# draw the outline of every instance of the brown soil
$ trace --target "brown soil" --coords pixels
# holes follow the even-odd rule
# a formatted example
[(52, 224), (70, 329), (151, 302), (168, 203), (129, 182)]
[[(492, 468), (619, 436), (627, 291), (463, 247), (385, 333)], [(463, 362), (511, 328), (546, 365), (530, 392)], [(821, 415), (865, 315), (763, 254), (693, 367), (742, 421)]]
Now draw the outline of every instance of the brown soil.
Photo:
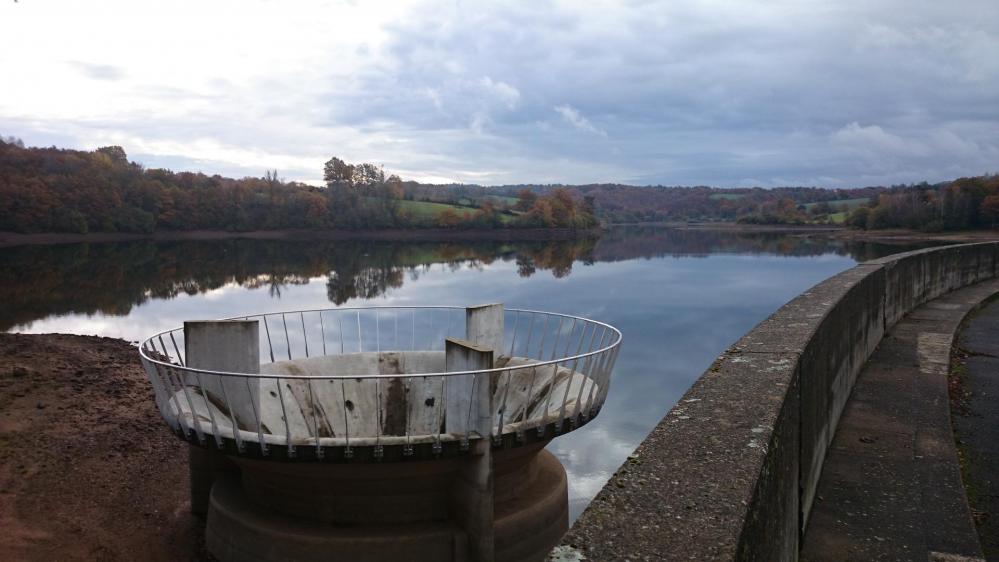
[(140, 365), (136, 349), (123, 340), (58, 334), (42, 335), (0, 334), (0, 560), (180, 560), (203, 559), (202, 522), (190, 514), (186, 444), (173, 436), (156, 411), (149, 384)]

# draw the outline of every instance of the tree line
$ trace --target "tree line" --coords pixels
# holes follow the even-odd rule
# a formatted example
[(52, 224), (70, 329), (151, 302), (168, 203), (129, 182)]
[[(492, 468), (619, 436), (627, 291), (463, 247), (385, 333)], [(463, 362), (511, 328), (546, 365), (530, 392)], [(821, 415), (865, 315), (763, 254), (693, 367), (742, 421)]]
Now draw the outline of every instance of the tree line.
[(850, 227), (865, 229), (904, 228), (927, 231), (942, 231), (993, 228), (999, 227), (999, 175), (985, 175), (983, 176), (961, 178), (943, 185), (931, 186), (925, 183), (908, 186), (902, 186), (881, 194), (871, 200), (870, 204), (856, 209), (847, 217), (847, 223)]
[(335, 157), (325, 164), (324, 187), (280, 180), (277, 171), (269, 171), (262, 177), (228, 178), (217, 175), (146, 168), (130, 160), (121, 146), (108, 146), (92, 151), (26, 147), (18, 139), (0, 137), (0, 230), (20, 232), (108, 232), (149, 233), (159, 230), (225, 230), (236, 231), (305, 229), (466, 228), (590, 228), (598, 225), (591, 202), (565, 189), (517, 198), (486, 197), (481, 189), (472, 197), (466, 197), (468, 190), (450, 192), (402, 180), (371, 164), (351, 165)]

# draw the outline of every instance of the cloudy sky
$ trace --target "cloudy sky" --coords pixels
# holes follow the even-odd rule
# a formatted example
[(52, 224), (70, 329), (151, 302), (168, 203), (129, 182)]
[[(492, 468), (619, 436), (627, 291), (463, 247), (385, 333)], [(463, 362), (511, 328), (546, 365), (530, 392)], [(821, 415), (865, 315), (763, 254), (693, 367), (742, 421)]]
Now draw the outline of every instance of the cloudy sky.
[(351, 162), (372, 161), (409, 179), (490, 184), (537, 182), (745, 186), (814, 185), (837, 187), (939, 180), (999, 171), (999, 3), (995, 0), (767, 0), (653, 1), (401, 2), (149, 1), (0, 0), (0, 134), (21, 137), (27, 144), (87, 148), (118, 143), (144, 165), (244, 177), (275, 167), (284, 178), (320, 183), (323, 162), (335, 154)]

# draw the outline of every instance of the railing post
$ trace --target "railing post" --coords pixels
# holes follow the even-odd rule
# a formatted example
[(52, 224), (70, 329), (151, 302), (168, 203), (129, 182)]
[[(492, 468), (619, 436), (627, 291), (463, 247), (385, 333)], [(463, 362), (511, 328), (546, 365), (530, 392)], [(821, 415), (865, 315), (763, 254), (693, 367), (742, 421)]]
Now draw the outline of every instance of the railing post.
[[(470, 446), (470, 450), (451, 488), (452, 517), (466, 532), (469, 559), (473, 562), (491, 562), (494, 558), (494, 523), (493, 488), (494, 480), (492, 462), (490, 433), (492, 417), (492, 391), (488, 374), (454, 376), (448, 381), (447, 424), (449, 432), (475, 432), (480, 436)], [(447, 372), (484, 370), (493, 368), (493, 350), (470, 342), (448, 338), (445, 342), (445, 368)]]
[[(202, 321), (184, 322), (186, 361), (188, 368), (230, 372), (260, 373), (259, 342), (259, 323), (255, 321)], [(221, 452), (212, 446), (213, 441), (208, 441), (206, 447), (190, 444), (189, 465), (191, 489), (191, 512), (198, 515), (207, 514), (211, 488), (219, 473), (234, 470), (236, 466)], [(200, 382), (205, 384), (201, 389), (207, 407), (211, 407), (208, 396), (229, 397), (219, 402), (228, 403), (230, 422), (235, 429), (240, 419), (249, 427), (258, 428), (256, 413), (259, 409), (259, 381), (254, 379), (254, 384), (248, 385), (246, 380), (225, 381), (215, 376), (203, 375)], [(186, 384), (199, 384), (195, 377)], [(199, 423), (193, 410), (194, 423)]]

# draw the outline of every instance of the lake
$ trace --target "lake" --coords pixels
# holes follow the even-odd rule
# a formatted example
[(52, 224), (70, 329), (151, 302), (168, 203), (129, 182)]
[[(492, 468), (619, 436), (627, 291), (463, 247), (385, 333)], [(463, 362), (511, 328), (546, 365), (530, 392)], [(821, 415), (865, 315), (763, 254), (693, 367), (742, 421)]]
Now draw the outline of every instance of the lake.
[(548, 448), (561, 459), (569, 474), (570, 516), (574, 519), (637, 445), (720, 352), (789, 299), (818, 282), (859, 262), (918, 247), (837, 240), (816, 235), (683, 230), (654, 227), (614, 227), (598, 240), (515, 242), (262, 241), (244, 240), (101, 243), (0, 248), (0, 330), (27, 333), (57, 332), (109, 336), (134, 341), (193, 319), (219, 318), (265, 312), (357, 305), (465, 305), (500, 301), (512, 308), (538, 309), (578, 315), (613, 324), (625, 337), (606, 403), (595, 421), (551, 443)]

